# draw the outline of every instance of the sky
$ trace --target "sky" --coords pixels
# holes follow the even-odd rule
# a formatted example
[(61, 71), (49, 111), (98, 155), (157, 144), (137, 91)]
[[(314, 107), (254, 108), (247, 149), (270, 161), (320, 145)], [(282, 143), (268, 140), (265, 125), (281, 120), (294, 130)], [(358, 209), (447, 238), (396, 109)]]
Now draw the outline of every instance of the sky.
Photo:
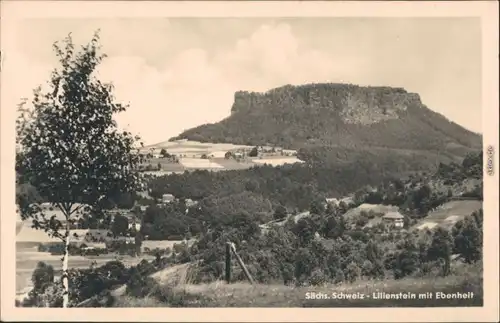
[(218, 122), (229, 115), (236, 90), (265, 91), (283, 85), (328, 82), (351, 83), (361, 85), (402, 87), (411, 92), (419, 93), (424, 104), (470, 130), (481, 133), (481, 26), (478, 18), (344, 18), (340, 17), (271, 19), (267, 18), (148, 18), (67, 19), (55, 18), (34, 18), (19, 20), (9, 32), (9, 41), (2, 45), (3, 72), (9, 75), (7, 89), (2, 95), (6, 95), (7, 108), (14, 108), (22, 97), (31, 97), (32, 89), (48, 80), (52, 69), (58, 65), (51, 43), (64, 38), (71, 31), (75, 43), (83, 45), (90, 41), (95, 30), (100, 29), (102, 51), (108, 55), (99, 68), (97, 76), (104, 81), (114, 83), (116, 100), (130, 105), (127, 111), (117, 116), (118, 125), (140, 135), (147, 145), (167, 140), (185, 130), (206, 123)]

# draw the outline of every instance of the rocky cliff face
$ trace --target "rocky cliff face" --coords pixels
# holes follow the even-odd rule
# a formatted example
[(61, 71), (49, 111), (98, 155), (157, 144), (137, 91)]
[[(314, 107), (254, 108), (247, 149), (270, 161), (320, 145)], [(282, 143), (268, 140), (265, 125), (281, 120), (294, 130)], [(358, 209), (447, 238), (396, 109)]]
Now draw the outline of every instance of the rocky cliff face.
[(285, 109), (289, 110), (306, 109), (327, 109), (337, 112), (342, 121), (349, 124), (359, 124), (366, 125), (399, 118), (399, 112), (404, 112), (410, 107), (421, 107), (422, 103), (418, 94), (408, 92), (401, 88), (377, 87), (362, 87), (354, 85), (340, 84), (312, 84), (301, 86), (293, 86), (289, 85), (277, 88), (264, 93), (241, 91), (235, 93), (234, 103), (231, 110), (232, 113), (247, 113), (254, 114), (267, 109)]
[(436, 154), (451, 154), (462, 157), (469, 150), (481, 149), (481, 137), (448, 120), (443, 116), (427, 108), (422, 102), (418, 94), (408, 92), (401, 88), (379, 87), (364, 87), (347, 84), (309, 84), (300, 86), (287, 85), (261, 93), (247, 92), (241, 91), (236, 93), (230, 116), (218, 123), (203, 125), (190, 129), (173, 139), (187, 139), (206, 142), (221, 142), (250, 145), (263, 145), (270, 143), (287, 148), (296, 149), (308, 147), (348, 147), (358, 149), (374, 149), (374, 147), (404, 151), (432, 151)]

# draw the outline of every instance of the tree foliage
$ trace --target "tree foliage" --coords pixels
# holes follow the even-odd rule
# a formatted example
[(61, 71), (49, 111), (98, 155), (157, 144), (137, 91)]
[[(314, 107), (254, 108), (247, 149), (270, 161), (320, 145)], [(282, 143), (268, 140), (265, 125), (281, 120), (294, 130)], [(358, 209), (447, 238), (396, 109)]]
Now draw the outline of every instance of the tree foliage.
[[(111, 84), (105, 84), (96, 78), (94, 73), (105, 55), (99, 53), (100, 49), (98, 32), (89, 43), (77, 51), (70, 35), (61, 43), (54, 43), (54, 50), (61, 66), (52, 72), (46, 89), (39, 87), (35, 90), (31, 107), (21, 106), (17, 125), (17, 142), (21, 147), (16, 159), (16, 170), (19, 175), (19, 182), (31, 185), (36, 188), (38, 194), (62, 212), (64, 219), (58, 219), (54, 216), (49, 218), (39, 204), (23, 198), (17, 199), (23, 219), (31, 219), (34, 227), (62, 240), (69, 246), (69, 228), (84, 212), (96, 217), (102, 214), (98, 203), (104, 199), (126, 192), (133, 192), (137, 189), (139, 182), (137, 167), (140, 162), (139, 156), (135, 151), (138, 137), (132, 136), (129, 132), (119, 130), (113, 118), (115, 114), (125, 111), (126, 106), (115, 102), (112, 92), (113, 88)], [(67, 277), (67, 269), (63, 264), (63, 278)]]
[(127, 234), (129, 227), (129, 222), (127, 217), (117, 214), (114, 218), (111, 227), (111, 232), (116, 236), (124, 236)]
[(452, 239), (450, 234), (448, 230), (441, 228), (437, 228), (434, 233), (431, 244), (428, 250), (428, 259), (432, 261), (443, 261), (443, 269), (442, 274), (445, 276), (450, 273), (450, 265), (452, 250)]
[(279, 205), (275, 210), (273, 216), (273, 218), (277, 220), (281, 220), (287, 217), (288, 213), (288, 212), (285, 206)]
[(466, 263), (472, 263), (478, 261), (482, 258), (483, 238), (482, 215), (482, 208), (481, 210), (474, 212), (463, 220), (456, 223), (452, 231), (452, 234), (454, 238), (453, 243), (453, 251), (461, 255)]

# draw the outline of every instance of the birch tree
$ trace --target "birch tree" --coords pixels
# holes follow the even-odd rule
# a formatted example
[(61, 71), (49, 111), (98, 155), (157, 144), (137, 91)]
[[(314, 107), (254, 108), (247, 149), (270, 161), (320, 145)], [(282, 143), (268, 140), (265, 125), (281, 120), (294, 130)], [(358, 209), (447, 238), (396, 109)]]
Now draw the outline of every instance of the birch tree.
[(64, 219), (51, 216), (42, 208), (39, 202), (18, 196), (17, 201), (23, 220), (31, 220), (33, 228), (44, 231), (50, 236), (60, 239), (65, 247), (62, 259), (62, 284), (64, 288), (63, 307), (68, 307), (70, 290), (68, 264), (71, 225), (83, 216), (100, 217), (103, 213), (100, 202), (121, 193), (133, 192), (142, 186), (137, 169), (141, 161), (138, 152), (139, 138), (126, 131), (119, 130), (112, 116), (126, 110), (127, 106), (115, 102), (112, 85), (103, 83), (95, 77), (95, 72), (105, 55), (100, 53), (98, 30), (90, 42), (76, 50), (70, 33), (61, 43), (57, 42), (52, 46), (61, 65), (52, 72), (47, 85), (48, 90), (42, 90), (41, 86), (35, 89), (31, 106), (26, 108), (27, 104), (21, 104), (17, 124), (17, 142), (19, 149), (16, 160), (16, 170), (21, 181), (34, 186), (44, 201), (61, 211)]

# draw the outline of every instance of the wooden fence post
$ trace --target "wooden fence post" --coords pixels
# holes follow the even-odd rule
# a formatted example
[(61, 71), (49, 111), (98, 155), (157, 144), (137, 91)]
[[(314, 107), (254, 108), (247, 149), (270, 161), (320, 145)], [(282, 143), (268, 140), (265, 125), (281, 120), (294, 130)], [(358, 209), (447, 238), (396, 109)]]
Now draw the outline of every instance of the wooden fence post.
[(253, 279), (249, 272), (247, 268), (240, 257), (237, 253), (235, 247), (233, 243), (231, 243), (230, 246), (240, 266), (244, 272), (245, 275), (251, 284), (255, 284), (254, 283)]
[(226, 242), (225, 259), (225, 277), (226, 283), (228, 283), (229, 284), (231, 280), (231, 246), (232, 246), (231, 242)]

